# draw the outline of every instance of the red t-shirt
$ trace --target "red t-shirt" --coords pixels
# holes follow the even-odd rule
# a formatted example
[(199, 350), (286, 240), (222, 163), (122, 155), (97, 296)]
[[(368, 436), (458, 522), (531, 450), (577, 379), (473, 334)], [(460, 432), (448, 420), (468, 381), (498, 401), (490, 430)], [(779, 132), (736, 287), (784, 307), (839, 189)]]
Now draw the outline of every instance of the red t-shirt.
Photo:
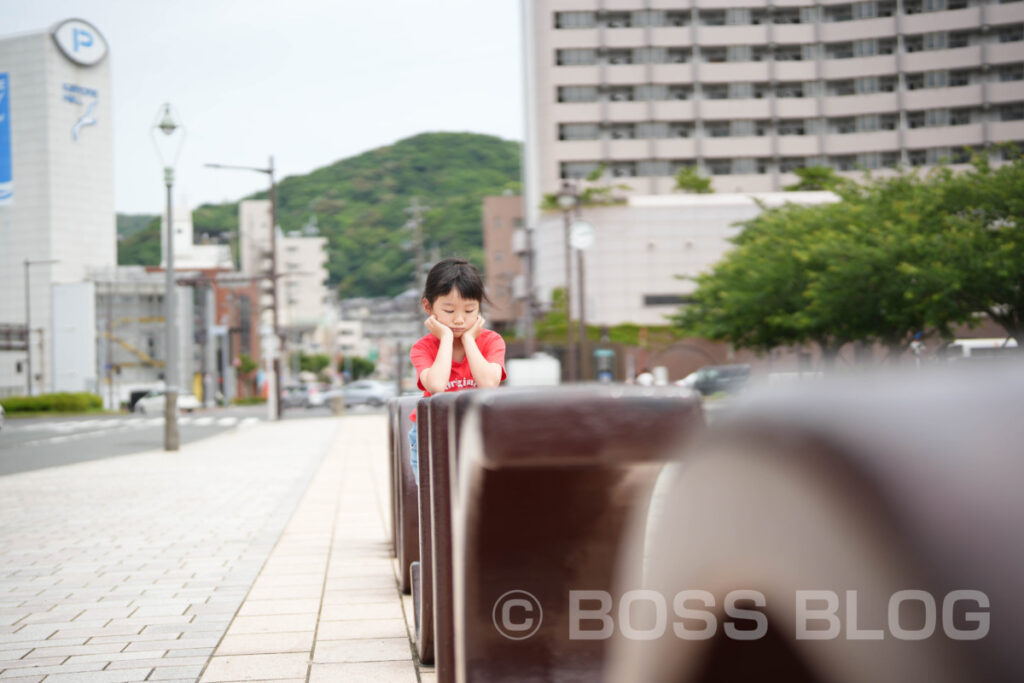
[[(419, 378), (423, 371), (434, 364), (441, 341), (432, 334), (427, 334), (414, 344), (409, 355), (415, 368), (418, 388), (424, 391), (424, 398), (431, 395), (422, 384)], [(504, 364), (506, 346), (502, 337), (492, 330), (484, 329), (475, 340), (477, 346), (485, 360), (501, 365), (501, 381), (506, 379)], [(477, 384), (473, 378), (467, 356), (460, 362), (452, 362), (451, 372), (445, 392), (450, 392), (476, 388)], [(409, 418), (416, 421), (416, 412), (414, 411)]]

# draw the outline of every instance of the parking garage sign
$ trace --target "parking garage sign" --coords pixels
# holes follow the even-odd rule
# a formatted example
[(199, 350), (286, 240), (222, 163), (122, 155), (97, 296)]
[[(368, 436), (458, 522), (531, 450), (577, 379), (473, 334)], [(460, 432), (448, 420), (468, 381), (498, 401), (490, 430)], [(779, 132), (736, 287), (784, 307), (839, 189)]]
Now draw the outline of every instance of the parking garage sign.
[(11, 204), (13, 197), (13, 168), (12, 161), (9, 99), (10, 93), (8, 72), (0, 72), (0, 205)]

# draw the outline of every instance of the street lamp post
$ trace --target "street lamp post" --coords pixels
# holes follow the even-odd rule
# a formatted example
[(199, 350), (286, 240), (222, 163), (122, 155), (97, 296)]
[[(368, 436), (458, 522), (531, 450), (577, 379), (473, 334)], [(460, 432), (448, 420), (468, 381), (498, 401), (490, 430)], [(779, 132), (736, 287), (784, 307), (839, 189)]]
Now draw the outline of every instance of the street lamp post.
[(174, 235), (172, 201), (174, 169), (184, 138), (184, 129), (176, 120), (176, 115), (170, 104), (166, 103), (160, 108), (157, 121), (150, 132), (164, 171), (164, 181), (166, 189), (165, 335), (166, 357), (164, 370), (165, 382), (165, 409), (164, 450), (177, 451), (181, 445), (177, 419), (177, 401), (178, 391), (176, 335), (176, 303), (174, 261)]
[(252, 171), (267, 174), (270, 182), (269, 196), (271, 204), (270, 247), (270, 271), (267, 277), (271, 283), (271, 305), (273, 334), (277, 342), (277, 349), (273, 354), (272, 369), (268, 390), (268, 401), (272, 418), (280, 420), (282, 416), (282, 405), (278, 395), (281, 375), (281, 356), (285, 350), (285, 339), (279, 326), (277, 286), (277, 256), (276, 245), (277, 211), (276, 183), (274, 171), (274, 159), (271, 155), (267, 168), (223, 164), (207, 163), (206, 167), (213, 168)]
[(571, 260), (570, 228), (572, 212), (578, 202), (578, 196), (575, 189), (569, 182), (565, 180), (557, 196), (557, 202), (563, 213), (563, 219), (565, 262), (565, 281), (566, 323), (566, 351), (567, 369), (566, 376), (569, 381), (573, 381), (577, 378), (576, 363), (576, 352), (572, 337), (571, 314), (572, 310), (571, 281)]
[(42, 260), (36, 260), (24, 259), (25, 298), (26, 342), (26, 344), (27, 396), (33, 396), (32, 359), (31, 330), (31, 307), (30, 284), (30, 267), (34, 265), (54, 264), (60, 262), (54, 259)]

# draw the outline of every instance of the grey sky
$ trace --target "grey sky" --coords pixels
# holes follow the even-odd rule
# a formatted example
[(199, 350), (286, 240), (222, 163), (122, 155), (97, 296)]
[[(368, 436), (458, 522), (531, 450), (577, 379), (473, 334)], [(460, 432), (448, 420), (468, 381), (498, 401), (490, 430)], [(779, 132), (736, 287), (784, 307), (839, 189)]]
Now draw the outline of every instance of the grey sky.
[(472, 131), (518, 140), (523, 139), (519, 0), (174, 0), (0, 0), (0, 35), (45, 29), (62, 19), (77, 17), (93, 23), (110, 43), (114, 115), (115, 206), (120, 213), (160, 213), (163, 203), (162, 176), (149, 133), (161, 103), (168, 100), (176, 107), (188, 133), (177, 171), (176, 196), (193, 208), (203, 203), (233, 200), (266, 186), (265, 175), (202, 168), (205, 161), (262, 167), (272, 153), (281, 176), (303, 173), (338, 160), (425, 131)]

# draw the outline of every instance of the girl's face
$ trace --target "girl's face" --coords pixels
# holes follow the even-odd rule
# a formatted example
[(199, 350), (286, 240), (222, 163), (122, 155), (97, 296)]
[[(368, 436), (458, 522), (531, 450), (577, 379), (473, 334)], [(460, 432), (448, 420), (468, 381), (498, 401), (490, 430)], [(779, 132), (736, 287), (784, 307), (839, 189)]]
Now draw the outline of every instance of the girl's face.
[(459, 338), (463, 333), (474, 325), (480, 314), (480, 301), (462, 298), (457, 289), (453, 288), (450, 292), (439, 297), (431, 304), (424, 298), (422, 302), (425, 312), (436, 317), (438, 321), (453, 330), (455, 338)]

